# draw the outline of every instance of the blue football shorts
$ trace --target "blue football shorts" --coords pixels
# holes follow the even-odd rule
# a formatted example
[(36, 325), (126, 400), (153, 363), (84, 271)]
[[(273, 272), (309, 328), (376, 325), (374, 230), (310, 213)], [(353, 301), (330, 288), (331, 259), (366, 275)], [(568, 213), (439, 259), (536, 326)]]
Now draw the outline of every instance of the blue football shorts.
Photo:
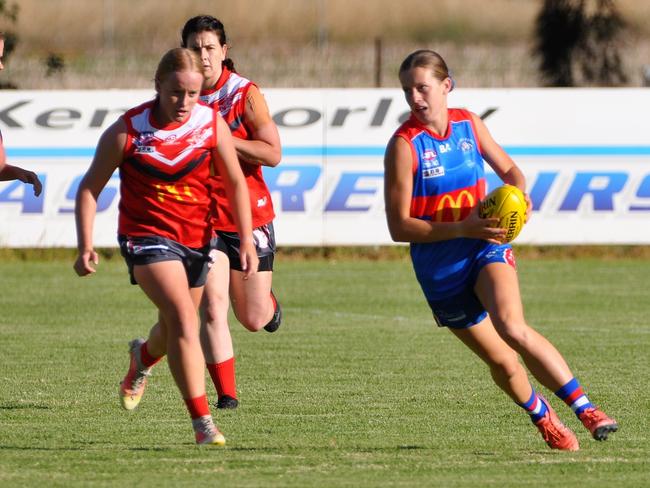
[(487, 312), (474, 291), (474, 287), (478, 274), (483, 267), (492, 263), (505, 263), (515, 267), (515, 262), (512, 249), (508, 244), (495, 247), (478, 258), (475, 263), (468, 279), (459, 292), (440, 300), (427, 300), (433, 313), (434, 318), (438, 326), (459, 329), (467, 328), (477, 324), (486, 318)]

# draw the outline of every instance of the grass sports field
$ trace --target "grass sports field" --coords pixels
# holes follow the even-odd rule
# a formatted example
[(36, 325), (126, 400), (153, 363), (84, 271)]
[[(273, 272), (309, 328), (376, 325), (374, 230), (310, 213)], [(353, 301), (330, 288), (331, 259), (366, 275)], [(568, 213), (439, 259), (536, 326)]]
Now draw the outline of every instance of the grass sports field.
[(229, 441), (225, 448), (196, 448), (186, 412), (165, 363), (158, 365), (140, 407), (130, 414), (120, 409), (116, 388), (128, 365), (127, 340), (144, 334), (156, 316), (139, 288), (129, 286), (124, 264), (118, 259), (103, 262), (97, 276), (76, 279), (68, 261), (0, 261), (0, 486), (219, 486), (226, 487), (493, 486), (500, 487), (578, 486), (645, 487), (650, 477), (650, 403), (648, 290), (649, 260), (520, 260), (519, 267), (528, 320), (557, 345), (592, 398), (620, 422), (621, 430), (605, 443), (593, 442), (567, 407), (546, 391), (565, 422), (577, 432), (582, 450), (574, 454), (548, 450), (525, 414), (491, 383), (486, 368), (447, 331), (435, 329), (408, 263), (402, 260), (375, 261), (354, 259), (283, 260), (279, 258), (274, 287), (284, 307), (285, 320), (278, 334), (252, 334), (233, 323), (241, 406), (236, 411), (217, 412), (217, 421)]

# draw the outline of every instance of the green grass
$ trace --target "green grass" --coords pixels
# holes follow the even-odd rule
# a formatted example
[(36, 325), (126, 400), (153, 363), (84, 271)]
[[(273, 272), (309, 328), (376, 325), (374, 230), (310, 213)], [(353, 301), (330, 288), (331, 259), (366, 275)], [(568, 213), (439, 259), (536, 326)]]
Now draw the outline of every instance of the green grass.
[(233, 321), (241, 406), (235, 411), (217, 412), (217, 421), (229, 441), (225, 448), (196, 448), (186, 412), (164, 362), (156, 368), (141, 406), (131, 414), (120, 410), (116, 389), (127, 365), (126, 341), (147, 331), (156, 314), (139, 289), (129, 285), (125, 267), (118, 259), (103, 261), (98, 275), (83, 279), (74, 277), (69, 261), (0, 262), (0, 486), (234, 486), (238, 487), (375, 486), (459, 486), (531, 487), (546, 486), (645, 486), (650, 473), (649, 376), (650, 324), (646, 297), (650, 263), (644, 260), (521, 260), (519, 266), (528, 321), (558, 346), (593, 399), (619, 420), (622, 430), (605, 443), (593, 441), (566, 407), (551, 399), (566, 423), (578, 433), (582, 451), (567, 454), (548, 450), (525, 414), (491, 383), (486, 368), (447, 331), (435, 329), (408, 262), (400, 260), (374, 261), (355, 259), (284, 261), (279, 257), (274, 283), (286, 314), (278, 334), (250, 334)]

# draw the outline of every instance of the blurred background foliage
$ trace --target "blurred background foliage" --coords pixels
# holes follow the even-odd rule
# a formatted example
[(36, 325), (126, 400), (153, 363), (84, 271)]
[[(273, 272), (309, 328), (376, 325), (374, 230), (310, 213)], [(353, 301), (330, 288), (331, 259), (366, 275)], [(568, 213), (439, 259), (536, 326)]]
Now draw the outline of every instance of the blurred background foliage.
[[(224, 21), (231, 46), (231, 54), (239, 71), (266, 87), (397, 87), (396, 69), (403, 58), (414, 49), (425, 47), (439, 51), (447, 60), (461, 87), (596, 86), (643, 86), (647, 81), (644, 74), (650, 64), (650, 2), (645, 0), (371, 0), (239, 0), (235, 2), (217, 2), (211, 0), (0, 0), (0, 28), (16, 37), (15, 48), (3, 77), (22, 89), (91, 88), (150, 88), (156, 63), (164, 51), (179, 44), (179, 31), (187, 17), (208, 12)], [(380, 45), (381, 64), (376, 63)], [(565, 26), (558, 22), (564, 14)], [(558, 55), (557, 49), (567, 48)]]

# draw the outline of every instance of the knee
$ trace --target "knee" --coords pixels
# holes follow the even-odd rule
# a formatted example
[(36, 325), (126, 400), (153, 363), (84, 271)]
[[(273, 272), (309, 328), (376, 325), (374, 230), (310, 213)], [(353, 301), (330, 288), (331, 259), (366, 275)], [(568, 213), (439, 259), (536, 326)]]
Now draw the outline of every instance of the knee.
[(209, 297), (211, 298), (204, 297), (200, 307), (201, 325), (211, 328), (216, 328), (223, 324), (227, 324), (228, 304), (228, 300), (220, 297)]
[(189, 337), (193, 338), (198, 336), (197, 332), (198, 328), (198, 323), (195, 311), (192, 313), (175, 313), (165, 317), (167, 341), (175, 341), (180, 339)]
[(252, 332), (256, 332), (262, 329), (269, 321), (264, 321), (260, 314), (250, 313), (249, 311), (245, 311), (242, 313), (237, 313), (235, 314), (239, 322), (248, 330)]
[(495, 327), (502, 339), (513, 349), (518, 352), (527, 349), (529, 342), (531, 339), (530, 329), (522, 317), (518, 316), (503, 316), (493, 320)]
[(503, 378), (511, 378), (517, 375), (517, 373), (521, 370), (522, 366), (519, 362), (517, 354), (513, 352), (494, 359), (490, 364), (490, 368), (493, 376), (497, 376)]
[(238, 321), (248, 330), (252, 332), (256, 332), (262, 329), (271, 319), (272, 316), (267, 318), (268, 313), (265, 304), (252, 300), (243, 300), (239, 301), (233, 300), (233, 311)]

